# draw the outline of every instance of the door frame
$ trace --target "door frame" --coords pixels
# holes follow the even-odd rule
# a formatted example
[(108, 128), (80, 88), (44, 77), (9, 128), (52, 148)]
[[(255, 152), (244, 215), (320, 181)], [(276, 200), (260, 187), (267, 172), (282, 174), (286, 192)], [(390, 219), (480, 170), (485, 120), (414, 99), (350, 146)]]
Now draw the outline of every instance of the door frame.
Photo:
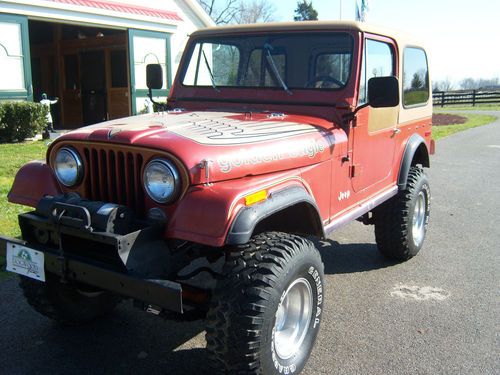
[[(388, 108), (373, 108), (369, 106), (359, 111), (355, 121), (351, 126), (352, 156), (350, 166), (351, 187), (355, 193), (371, 189), (376, 190), (387, 183), (387, 179), (390, 178), (393, 171), (392, 167), (396, 151), (397, 137), (395, 129), (398, 128), (399, 108), (399, 106)], [(399, 78), (399, 54), (397, 42), (389, 37), (368, 33), (364, 33), (362, 41), (363, 44), (360, 69), (366, 69), (367, 59), (367, 41), (369, 40), (386, 44), (391, 50), (393, 70), (393, 75)], [(381, 166), (375, 164), (367, 169), (367, 160), (372, 159), (367, 156), (369, 148), (364, 147), (360, 147), (360, 144), (374, 146), (379, 144), (385, 139), (390, 145), (390, 153), (391, 162)], [(370, 124), (374, 121), (382, 121), (386, 125), (378, 128), (370, 129)], [(368, 172), (378, 172), (379, 175), (368, 181), (366, 176)], [(363, 82), (359, 81), (358, 96), (360, 93), (359, 88)], [(368, 78), (365, 83), (367, 86)]]
[(141, 97), (146, 98), (148, 97), (148, 89), (136, 89), (135, 85), (134, 52), (133, 38), (134, 36), (164, 39), (166, 44), (166, 54), (165, 58), (166, 64), (165, 80), (166, 88), (158, 90), (153, 90), (153, 96), (168, 96), (172, 82), (171, 62), (170, 59), (171, 54), (170, 33), (157, 32), (134, 29), (128, 29), (128, 52), (129, 62), (130, 86), (130, 95), (132, 116), (137, 114), (136, 99)]

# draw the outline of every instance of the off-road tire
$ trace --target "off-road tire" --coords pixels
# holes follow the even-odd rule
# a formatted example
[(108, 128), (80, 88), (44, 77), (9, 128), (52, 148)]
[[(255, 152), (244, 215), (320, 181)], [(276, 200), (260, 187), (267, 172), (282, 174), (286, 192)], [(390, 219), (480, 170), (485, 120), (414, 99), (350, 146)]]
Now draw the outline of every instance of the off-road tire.
[[(219, 374), (297, 374), (302, 370), (311, 352), (319, 329), (322, 314), (324, 268), (319, 252), (309, 240), (294, 235), (277, 232), (268, 232), (254, 236), (248, 243), (231, 249), (224, 268), (224, 278), (219, 281), (215, 289), (207, 317), (207, 328), (206, 339), (213, 372)], [(302, 329), (305, 333), (297, 351), (290, 358), (283, 359), (278, 355), (275, 346), (277, 310), (286, 294), (298, 282), (309, 284), (312, 302), (310, 319), (306, 318), (302, 321), (307, 323), (307, 328)]]
[[(426, 176), (421, 168), (415, 166), (410, 169), (407, 180), (406, 188), (389, 200), (378, 207), (373, 211), (374, 215), (375, 233), (376, 241), (379, 251), (387, 258), (400, 261), (404, 261), (409, 259), (416, 255), (420, 250), (423, 244), (427, 230), (430, 211), (430, 199), (431, 197), (429, 184)], [(425, 201), (423, 211), (424, 217), (420, 241), (416, 241), (413, 234), (414, 217), (416, 214), (417, 201), (421, 195)]]
[(95, 291), (89, 288), (81, 289), (71, 284), (62, 283), (57, 277), (51, 274), (46, 274), (46, 282), (42, 282), (22, 276), (20, 278), (19, 284), (28, 303), (39, 313), (64, 325), (74, 326), (84, 324), (104, 315), (112, 310), (120, 301), (119, 297), (108, 292), (100, 291)]

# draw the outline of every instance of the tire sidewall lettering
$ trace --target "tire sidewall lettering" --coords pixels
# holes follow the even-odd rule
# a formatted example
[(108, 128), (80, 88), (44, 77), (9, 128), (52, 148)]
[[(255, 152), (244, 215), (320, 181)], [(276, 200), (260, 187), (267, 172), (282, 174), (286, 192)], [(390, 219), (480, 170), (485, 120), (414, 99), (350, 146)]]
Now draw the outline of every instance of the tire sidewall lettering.
[[(313, 310), (307, 334), (305, 340), (301, 345), (311, 345), (311, 337), (313, 343), (319, 329), (322, 314), (323, 296), (323, 282), (322, 275), (315, 265), (310, 265), (294, 275), (285, 286), (276, 306), (279, 306), (284, 297), (289, 285), (298, 278), (303, 277), (308, 281), (313, 291)], [(286, 360), (282, 360), (276, 353), (275, 346), (275, 338), (276, 328), (273, 324), (271, 342), (271, 356), (274, 367), (279, 374), (293, 374), (303, 367), (307, 359), (308, 355), (304, 356), (304, 352), (300, 351), (292, 357)]]

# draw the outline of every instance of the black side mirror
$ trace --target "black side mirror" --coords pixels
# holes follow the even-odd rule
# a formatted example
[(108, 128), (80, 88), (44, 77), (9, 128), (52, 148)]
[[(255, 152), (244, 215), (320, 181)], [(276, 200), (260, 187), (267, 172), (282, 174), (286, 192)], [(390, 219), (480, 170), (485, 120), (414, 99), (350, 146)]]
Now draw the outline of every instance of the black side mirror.
[(163, 86), (163, 75), (162, 68), (160, 64), (148, 64), (146, 67), (146, 82), (148, 89), (161, 89)]
[(393, 76), (387, 76), (385, 77), (376, 77), (369, 79), (368, 84), (368, 102), (371, 107), (376, 108), (380, 108), (393, 107), (398, 106), (400, 101), (399, 92), (399, 88), (398, 79)]

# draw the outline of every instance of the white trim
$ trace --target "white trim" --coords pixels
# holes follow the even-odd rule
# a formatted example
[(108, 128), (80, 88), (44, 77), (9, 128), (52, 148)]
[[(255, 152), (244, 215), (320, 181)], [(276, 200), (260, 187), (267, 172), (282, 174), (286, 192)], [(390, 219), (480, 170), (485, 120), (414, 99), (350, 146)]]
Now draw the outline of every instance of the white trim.
[(39, 0), (0, 0), (0, 12), (27, 16), (31, 19), (57, 21), (63, 23), (75, 23), (87, 25), (96, 25), (107, 26), (111, 28), (127, 29), (129, 28), (163, 32), (172, 32), (176, 30), (178, 26), (183, 21), (177, 21), (127, 13), (118, 12), (75, 5)]
[(184, 0), (182, 1), (188, 5), (188, 6), (196, 15), (203, 23), (205, 27), (209, 27), (216, 26), (215, 22), (212, 19), (205, 11), (202, 7), (197, 0)]

